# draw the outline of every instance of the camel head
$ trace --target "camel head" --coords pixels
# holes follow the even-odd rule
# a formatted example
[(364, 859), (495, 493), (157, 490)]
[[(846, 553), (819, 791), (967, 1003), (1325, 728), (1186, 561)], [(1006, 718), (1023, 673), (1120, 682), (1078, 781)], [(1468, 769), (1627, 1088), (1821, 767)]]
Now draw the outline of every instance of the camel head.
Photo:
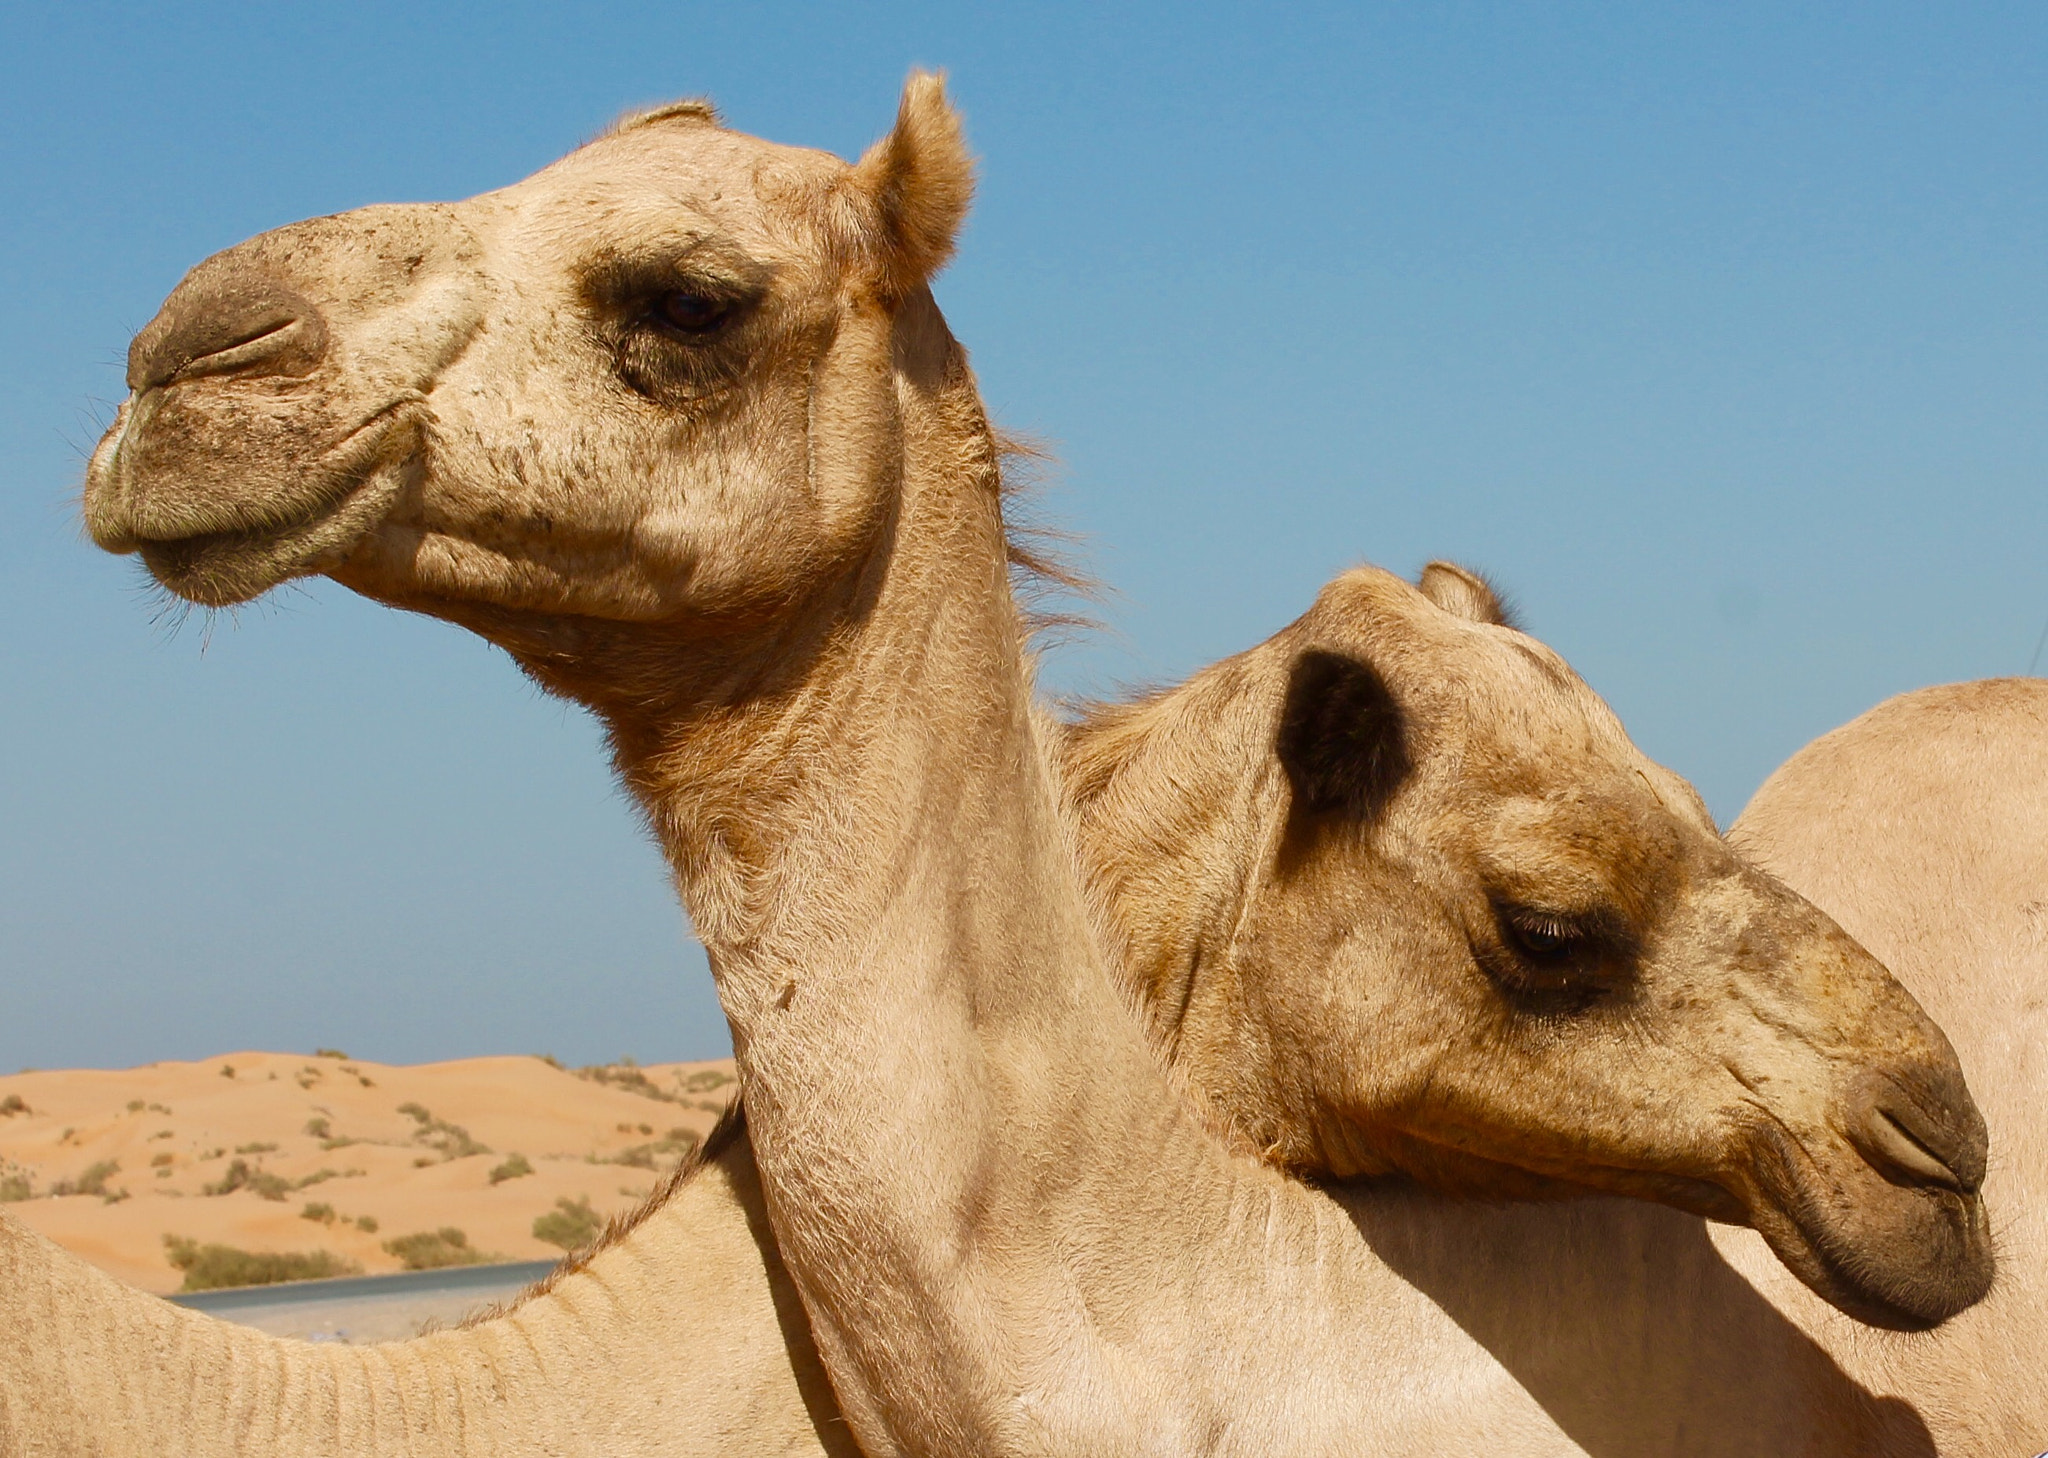
[(608, 625), (722, 626), (780, 615), (842, 577), (887, 527), (900, 481), (905, 429), (897, 392), (963, 368), (925, 285), (949, 254), (972, 191), (972, 166), (938, 78), (915, 75), (906, 89), (895, 129), (856, 164), (730, 132), (705, 104), (681, 103), (636, 117), (517, 185), (450, 205), (379, 206), (281, 227), (206, 259), (185, 278), (129, 349), (128, 398), (91, 459), (83, 501), (87, 526), (99, 546), (138, 554), (163, 587), (203, 606), (241, 603), (292, 577), (323, 572), (376, 599), (453, 618), (527, 648)]
[(1637, 751), (1605, 704), (1549, 649), (1510, 626), (1485, 582), (1447, 564), (1431, 564), (1420, 588), (1369, 568), (1338, 578), (1305, 617), (1268, 642), (1156, 698), (1099, 712), (1070, 732), (1064, 755), (1085, 858), (1137, 986), (1186, 1080), (1271, 1160), (1298, 1173), (1344, 1177), (1401, 1172), (1448, 1193), (1510, 1199), (1602, 1190), (1757, 1227), (1796, 1274), (1841, 1309), (1876, 1324), (1915, 1329), (1939, 1322), (1984, 1295), (1994, 1266), (1983, 1204), (1986, 1132), (1946, 1038), (1897, 982), (1824, 914), (1731, 852), (1693, 788)]

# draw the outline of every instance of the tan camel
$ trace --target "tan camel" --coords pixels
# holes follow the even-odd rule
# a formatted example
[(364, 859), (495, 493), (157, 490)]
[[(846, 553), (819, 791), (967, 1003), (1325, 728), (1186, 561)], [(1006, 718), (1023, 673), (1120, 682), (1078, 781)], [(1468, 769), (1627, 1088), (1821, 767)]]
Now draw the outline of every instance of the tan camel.
[[(1327, 1446), (1402, 1427), (1415, 1398), (1377, 1378), (1388, 1344), (1358, 1316), (1385, 1300), (1385, 1272), (1330, 1202), (1232, 1151), (1169, 1088), (1101, 963), (1025, 700), (989, 435), (968, 370), (923, 287), (964, 210), (969, 168), (936, 83), (916, 82), (893, 133), (856, 167), (725, 133), (688, 107), (618, 132), (515, 187), (451, 207), (374, 209), (276, 231), (201, 265), (135, 345), (130, 398), (89, 471), (87, 520), (103, 545), (139, 549), (161, 582), (199, 602), (233, 602), (307, 570), (473, 627), (607, 720), (620, 768), (668, 847), (734, 1026), (771, 1225), (850, 1421), (869, 1451)], [(1940, 1034), (1861, 951), (1738, 863), (1645, 766), (1627, 797), (1552, 802), (1510, 783), (1489, 903), (1465, 908), (1467, 946), (1487, 970), (1498, 1078), (1529, 1097), (1560, 1018), (1593, 1015), (1643, 1068), (1623, 1106), (1572, 1107), (1578, 1137), (1521, 1151), (1466, 1123), (1465, 1091), (1414, 1087), (1414, 1148), (1380, 1152), (1477, 1189), (1565, 1180), (1747, 1215), (1806, 1280), (1869, 1318), (1923, 1325), (1969, 1304), (1990, 1276), (1975, 1174), (1982, 1134)], [(1433, 845), (1397, 727), (1369, 685), (1405, 677), (1397, 633), (1359, 679), (1330, 654), (1306, 671), (1335, 708), (1302, 720), (1298, 835), (1375, 835)], [(1629, 999), (1744, 937), (1796, 941), (1781, 989), (1849, 988), (1837, 1026), (1780, 1028), (1716, 1066), (1630, 1036)], [(1499, 642), (1490, 648), (1527, 732), (1554, 725), (1572, 697), (1543, 656)], [(1666, 858), (1614, 883), (1582, 861), (1618, 820), (1667, 816)], [(424, 1355), (422, 1402), (464, 1407), (478, 1373)], [(1367, 618), (1413, 628), (1389, 590), (1360, 587)], [(1612, 724), (1574, 747), (1586, 759), (1634, 756)], [(1882, 1090), (1848, 1075), (1877, 1056), (1895, 1071)]]
[(2048, 1104), (2048, 680), (2007, 679), (1934, 688), (1894, 698), (1803, 750), (1765, 782), (1730, 834), (1746, 853), (1828, 911), (1890, 965), (1951, 1034), (1980, 1096), (1995, 1140), (1986, 1189), (1998, 1218), (2001, 1276), (1988, 1299), (1934, 1334), (1908, 1341), (1846, 1326), (1780, 1276), (1768, 1254), (1731, 1231), (1718, 1240), (1736, 1265), (1859, 1380), (1916, 1408), (1946, 1455), (2026, 1455), (2048, 1444), (2048, 1130), (2041, 1113)]
[[(1142, 976), (1133, 989), (1186, 1080), (1226, 1120), (1250, 1128), (1360, 1069), (1411, 1061), (1435, 1039), (1434, 1066), (1447, 1084), (1481, 1077), (1453, 989), (1470, 974), (1467, 957), (1441, 958), (1443, 920), (1478, 892), (1471, 848), (1445, 856), (1449, 877), (1433, 885), (1357, 837), (1318, 839), (1304, 860), (1329, 864), (1323, 881), (1396, 889), (1365, 924), (1326, 899), (1289, 897), (1271, 851), (1305, 765), (1276, 753), (1270, 726), (1286, 718), (1304, 642), (1344, 643), (1341, 582), (1305, 621), (1176, 690), (1138, 705), (1105, 708), (1055, 737), (1084, 865)], [(642, 1221), (510, 1316), (473, 1332), (378, 1351), (368, 1366), (502, 1364), (507, 1335), (577, 1373), (573, 1403), (503, 1377), (508, 1403), (554, 1419), (550, 1442), (578, 1432), (674, 1453), (834, 1451), (847, 1447), (802, 1316), (773, 1248), (745, 1141), (719, 1137), (709, 1164), (676, 1181)], [(1656, 1318), (1657, 1285), (1573, 1292), (1569, 1305), (1617, 1340), (1617, 1355), (1578, 1374), (1582, 1396), (1639, 1449), (1660, 1452), (1812, 1451), (1879, 1452), (1902, 1417), (1843, 1378), (1811, 1343), (1765, 1313), (1721, 1271), (1687, 1272), (1737, 1314), (1694, 1325), (1744, 1357), (1738, 1364), (1699, 1355), (1681, 1380), (1639, 1335)], [(16, 1442), (30, 1450), (198, 1452), (221, 1450), (234, 1409), (193, 1409), (185, 1398), (221, 1329), (111, 1283), (39, 1242), (21, 1242), (6, 1288), (46, 1300), (33, 1323), (45, 1339), (16, 1348), (0, 1390), (47, 1393), (16, 1424)], [(1514, 1435), (1519, 1452), (1579, 1452), (1580, 1424), (1547, 1416), (1540, 1381), (1531, 1392), (1413, 1288), (1394, 1287), (1378, 1313), (1408, 1337), (1381, 1375), (1402, 1386), (1462, 1371), (1454, 1431)], [(321, 1398), (365, 1378), (353, 1354), (231, 1333), (233, 1363), (269, 1377), (285, 1394), (271, 1420), (303, 1452), (347, 1451), (341, 1405)], [(1442, 780), (1464, 836), (1483, 833), (1505, 804), (1463, 782), (1475, 763), (1520, 780), (1555, 777), (1550, 747), (1484, 715), (1478, 692), (1454, 744), (1435, 734), (1417, 781)], [(1436, 1233), (1461, 1213), (1407, 1193), (1348, 1191), (1344, 1201), (1379, 1247), (1414, 1264), (1418, 1249), (1502, 1285), (1503, 1232), (1482, 1227), (1447, 1245)], [(1289, 1140), (1303, 1169), (1320, 1174), (1361, 1146), (1401, 1139), (1407, 1110), (1371, 1089), (1310, 1109), (1317, 1135)], [(1495, 1219), (1523, 1226), (1520, 1261), (1565, 1278), (1575, 1231), (1597, 1226), (1601, 1211), (1571, 1206)], [(1324, 1049), (1281, 1049), (1270, 1010), (1316, 996), (1333, 980), (1359, 984)], [(1717, 1264), (1695, 1221), (1628, 1205), (1652, 1218), (1631, 1243), (1662, 1271)], [(1457, 635), (1422, 644), (1422, 678), (1477, 688), (1487, 664)], [(1475, 579), (1438, 563), (1422, 579), (1427, 594), (1464, 612), (1489, 599)], [(179, 1341), (181, 1361), (145, 1360), (137, 1336)], [(1257, 931), (1279, 920), (1310, 927), (1283, 945)], [(1661, 1034), (1712, 1046), (1727, 1024)], [(1294, 1086), (1268, 1070), (1317, 1068)], [(449, 1436), (436, 1428), (419, 1440), (439, 1452)], [(1739, 980), (1753, 983), (1777, 969), (1750, 965)], [(1526, 1247), (1549, 1236), (1567, 1258)], [(1610, 1276), (1614, 1261), (1600, 1250), (1591, 1266)], [(1572, 793), (1613, 792), (1593, 778)]]

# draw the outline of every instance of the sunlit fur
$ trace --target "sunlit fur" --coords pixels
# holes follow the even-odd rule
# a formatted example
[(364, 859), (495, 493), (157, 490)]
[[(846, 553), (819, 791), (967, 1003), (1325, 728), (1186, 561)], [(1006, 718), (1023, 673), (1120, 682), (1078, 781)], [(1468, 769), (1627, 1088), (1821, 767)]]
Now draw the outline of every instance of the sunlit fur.
[(2048, 680), (2004, 679), (1925, 689), (1889, 701), (1803, 750), (1765, 782), (1730, 834), (1742, 851), (1823, 907), (1884, 960), (1949, 1033), (1982, 1103), (1993, 1141), (1986, 1197), (1998, 1236), (2000, 1275), (1989, 1297), (1932, 1334), (1908, 1339), (1853, 1328), (1786, 1279), (1766, 1252), (1742, 1232), (1720, 1232), (1720, 1243), (1744, 1272), (1860, 1381), (1911, 1406), (1926, 1421), (1942, 1454), (1994, 1458), (2048, 1446), (2048, 1213), (2048, 1070)]
[[(1428, 1451), (1473, 1428), (1465, 1411), (1389, 1374), (1430, 1346), (1395, 1317), (1414, 1304), (1340, 1207), (1219, 1139), (1169, 1084), (1107, 963), (1027, 689), (1001, 512), (998, 452), (968, 367), (921, 279), (950, 250), (972, 175), (957, 121), (933, 78), (913, 79), (891, 134), (854, 167), (680, 117), (617, 131), (514, 187), (451, 206), (370, 209), (268, 233), (195, 269), (130, 352), (133, 393), (88, 471), (86, 521), (103, 546), (138, 552), (163, 584), (201, 603), (233, 603), (306, 572), (472, 627), (606, 721), (620, 770), (669, 855), (734, 1028), (768, 1220), (848, 1420), (870, 1452), (1236, 1450), (1354, 1444), (1362, 1432)], [(1968, 1195), (1886, 1185), (1829, 1132), (1836, 1060), (1862, 1055), (1936, 1089), (1941, 1142), (1968, 1185), (1973, 1115), (1939, 1034), (1845, 937), (1757, 888), (1645, 768), (1613, 803), (1671, 855), (1603, 884), (1586, 849), (1610, 833), (1588, 807), (1513, 775), (1474, 790), (1517, 800), (1487, 874), (1519, 895), (1551, 875), (1596, 894), (1637, 952), (1693, 966), (1743, 961), (1737, 931), (1768, 947), (1794, 1007), (1850, 990), (1844, 1018), (1792, 1019), (1788, 1038), (1731, 1039), (1760, 1060), (1668, 1057), (1624, 1090), (1582, 1058), (1553, 1102), (1454, 1080), (1411, 1088), (1407, 1119), (1354, 1151), (1326, 1140), (1335, 1168), (1379, 1159), (1477, 1190), (1569, 1181), (1748, 1214), (1806, 1278), (1869, 1317), (1924, 1324), (1971, 1300), (1983, 1277)], [(278, 1377), (237, 1420), (290, 1427), (286, 1394), (338, 1414), (357, 1447), (382, 1444), (390, 1405), (443, 1418), (420, 1442), (513, 1446), (521, 1423), (614, 1452), (663, 1429), (632, 1403), (593, 1419), (588, 1366), (617, 1360), (616, 1288), (574, 1280), (509, 1331), (298, 1366), (177, 1327)], [(1459, 732), (1422, 664), (1433, 639), (1484, 629), (1372, 574), (1346, 590), (1369, 608), (1345, 620), (1427, 735)], [(1509, 634), (1485, 661), (1514, 666), (1499, 721), (1533, 752), (1572, 702), (1562, 664)], [(1420, 791), (1391, 799), (1381, 831), (1420, 867), (1456, 815)], [(649, 323), (668, 289), (717, 303), (718, 333), (684, 340)], [(1275, 867), (1334, 874), (1316, 847), (1365, 828), (1295, 821)], [(1519, 991), (1546, 1018), (1591, 1005), (1546, 973)], [(1467, 945), (1499, 987), (1521, 976), (1468, 913)], [(1545, 1042), (1536, 1020), (1493, 1042), (1519, 1078)], [(1583, 762), (1634, 767), (1617, 729), (1584, 733)], [(1543, 1120), (1516, 1144), (1472, 1126), (1484, 1108)], [(508, 1406), (502, 1393), (559, 1388), (565, 1366), (584, 1384), (575, 1402)], [(64, 1305), (32, 1280), (20, 1300), (33, 1335)], [(217, 1413), (253, 1390), (201, 1381), (194, 1399)], [(1781, 1100), (1771, 1049), (1805, 1071)], [(1686, 912), (1651, 938), (1652, 910), (1675, 896)], [(160, 1329), (87, 1304), (86, 1321)], [(103, 1326), (84, 1349), (123, 1350)]]

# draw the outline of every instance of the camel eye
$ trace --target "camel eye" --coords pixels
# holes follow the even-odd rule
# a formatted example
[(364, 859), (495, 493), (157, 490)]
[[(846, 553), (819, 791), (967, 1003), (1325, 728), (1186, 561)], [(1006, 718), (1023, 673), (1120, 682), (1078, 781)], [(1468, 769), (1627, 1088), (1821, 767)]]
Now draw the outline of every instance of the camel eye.
[(1553, 916), (1520, 908), (1502, 912), (1500, 919), (1503, 937), (1511, 948), (1533, 963), (1552, 965), (1568, 962), (1581, 950), (1585, 939), (1577, 929)]
[(704, 294), (680, 289), (664, 295), (660, 301), (659, 314), (661, 321), (676, 331), (687, 334), (704, 334), (714, 329), (725, 319), (730, 307), (726, 301)]

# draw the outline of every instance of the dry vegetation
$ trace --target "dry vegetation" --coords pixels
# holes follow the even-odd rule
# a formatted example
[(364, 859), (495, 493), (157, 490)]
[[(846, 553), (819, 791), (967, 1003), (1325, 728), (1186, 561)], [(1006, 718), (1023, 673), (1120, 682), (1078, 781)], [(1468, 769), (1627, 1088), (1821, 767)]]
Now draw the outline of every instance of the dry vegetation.
[(299, 1280), (328, 1278), (360, 1273), (361, 1266), (324, 1250), (305, 1252), (252, 1252), (215, 1243), (202, 1244), (167, 1233), (163, 1238), (168, 1262), (184, 1274), (180, 1291), (189, 1292)]
[(730, 1063), (564, 1068), (550, 1058), (501, 1057), (408, 1067), (374, 1064), (325, 1048), (312, 1056), (257, 1053), (115, 1071), (40, 1071), (0, 1077), (0, 1199), (17, 1218), (123, 1279), (156, 1291), (552, 1256), (585, 1244), (703, 1138), (734, 1088)]

